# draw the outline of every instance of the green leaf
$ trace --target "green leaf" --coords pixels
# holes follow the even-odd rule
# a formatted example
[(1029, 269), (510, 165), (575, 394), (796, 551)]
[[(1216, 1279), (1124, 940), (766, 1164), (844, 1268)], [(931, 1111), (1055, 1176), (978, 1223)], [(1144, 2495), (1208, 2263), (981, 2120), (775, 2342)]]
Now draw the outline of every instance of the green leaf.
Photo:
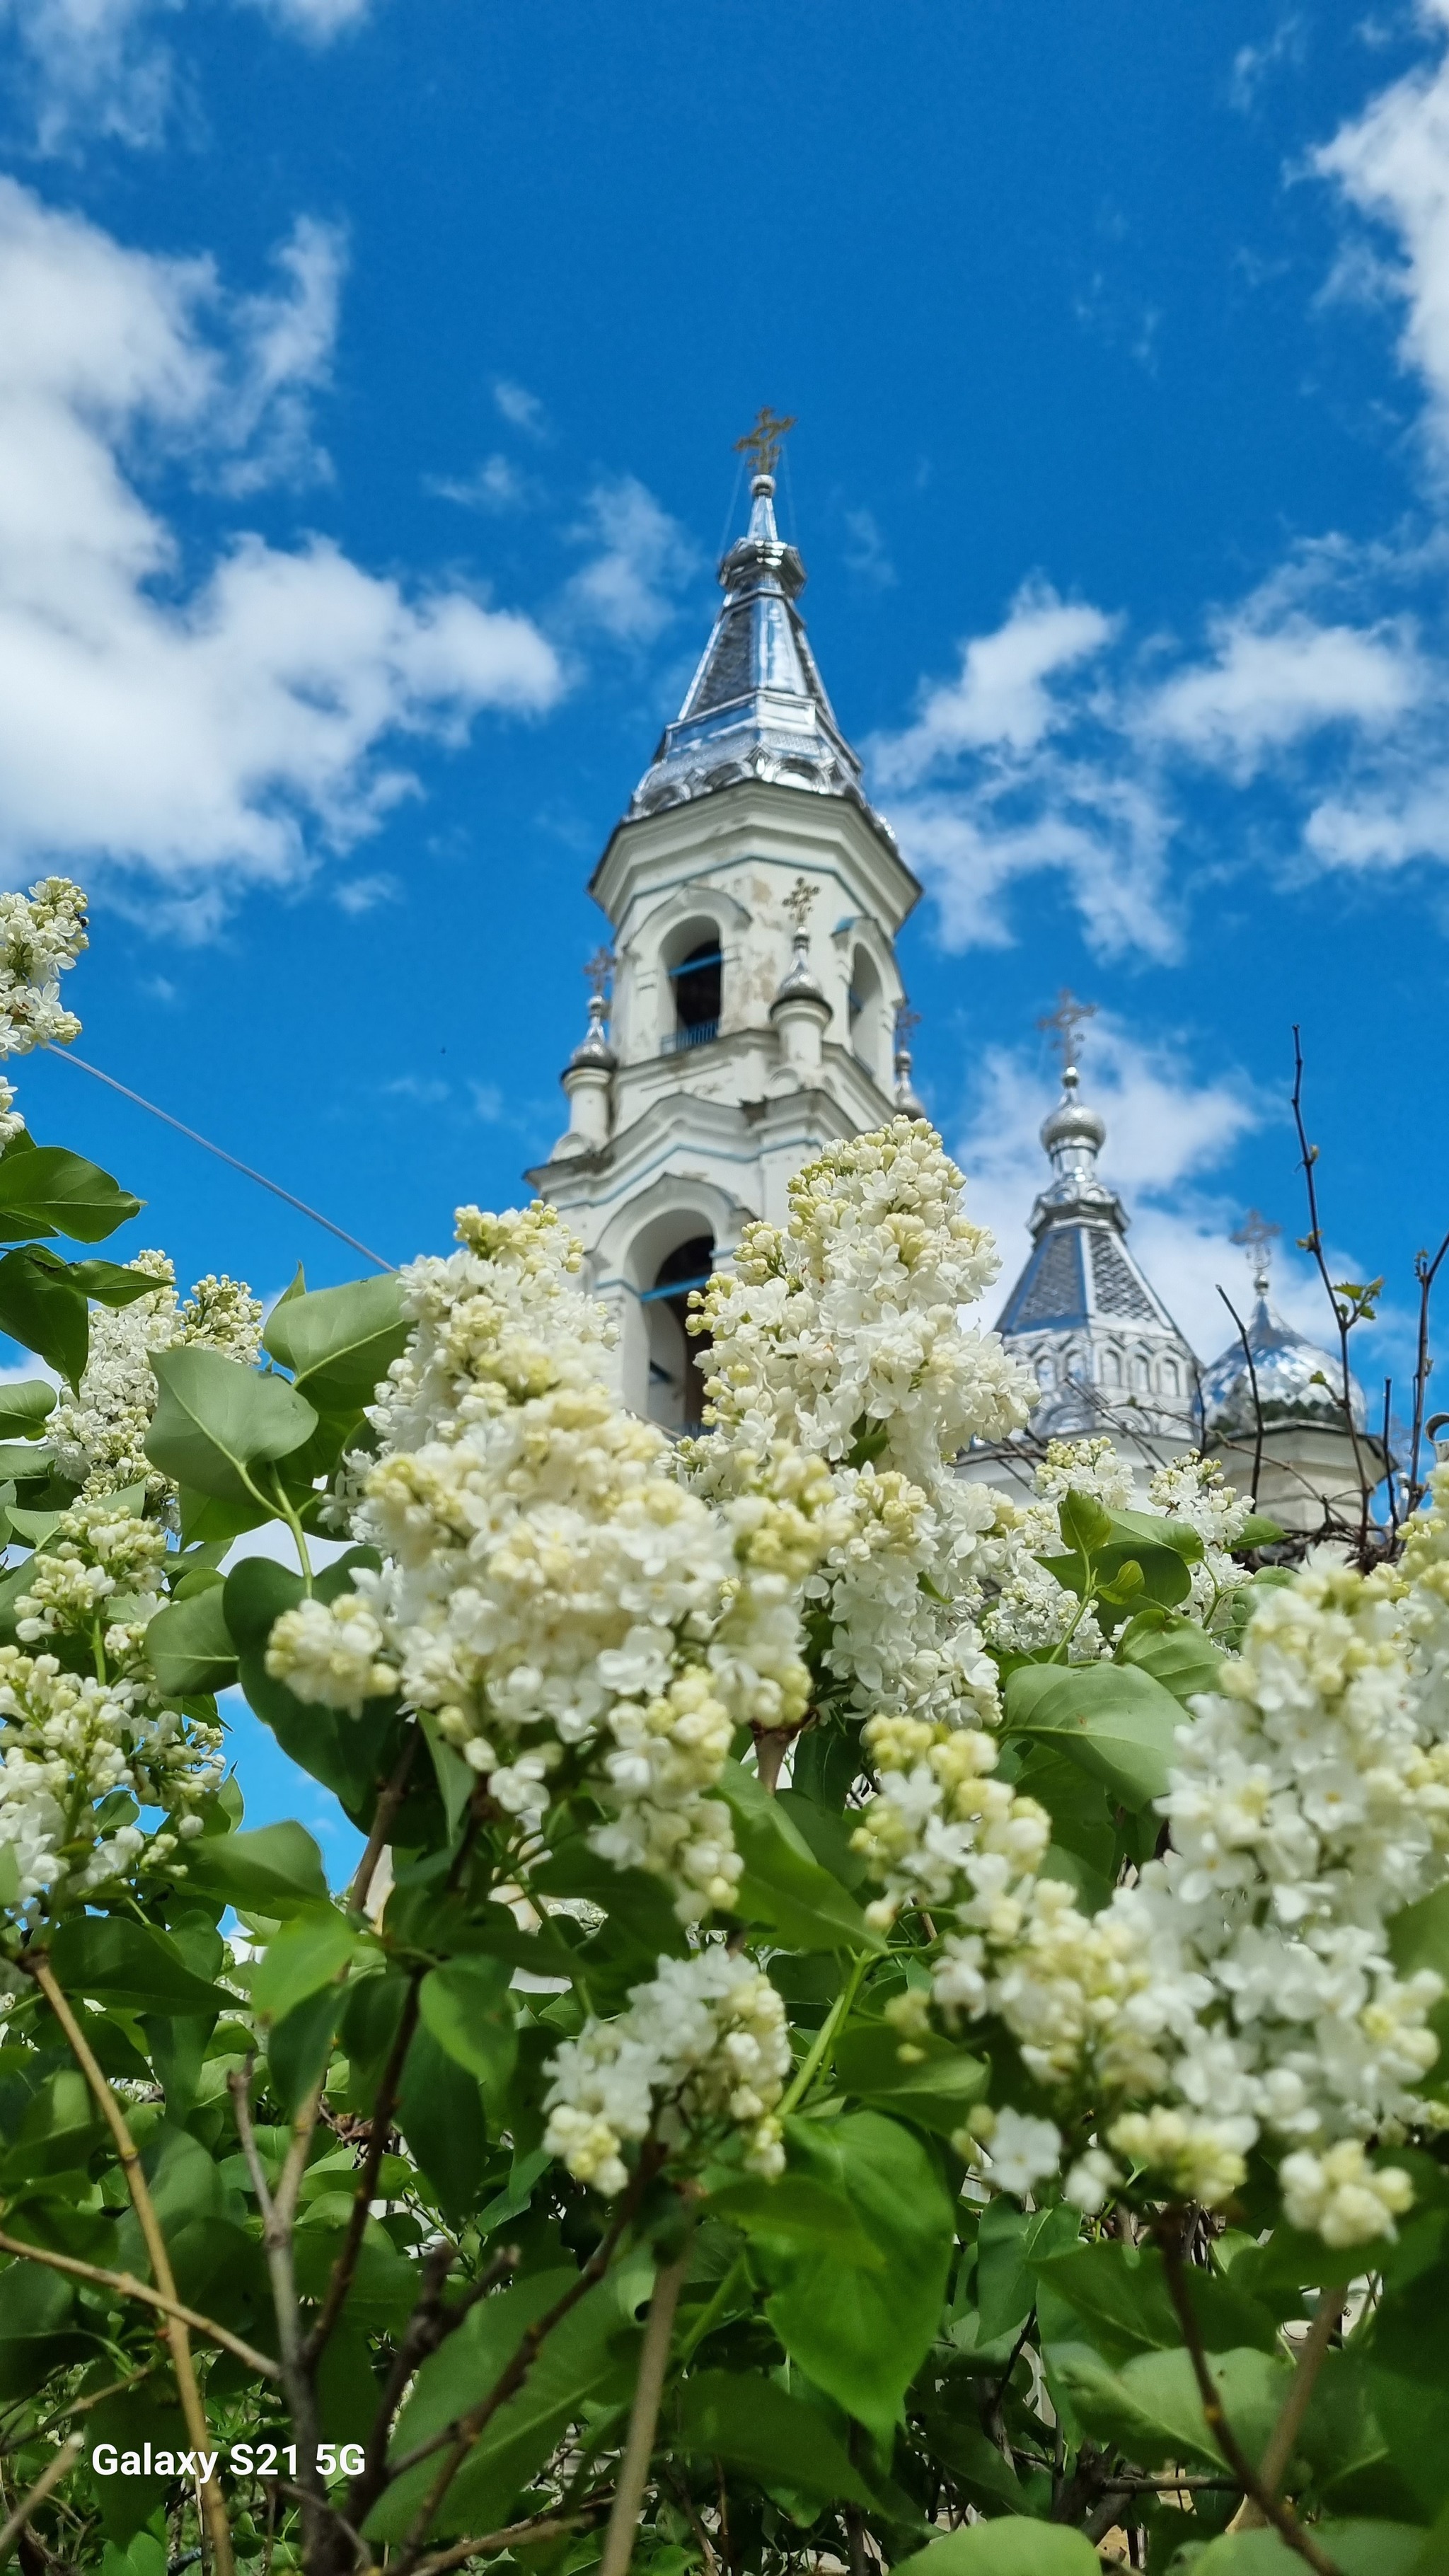
[(969, 2108), (985, 2096), (991, 2073), (985, 2062), (936, 2034), (928, 2033), (909, 2044), (911, 2053), (903, 2060), (903, 2036), (888, 2024), (863, 2018), (847, 2024), (835, 2042), (834, 2072), (842, 2089), (860, 2100), (949, 2138), (962, 2126)]
[(95, 1164), (60, 1147), (43, 1147), (21, 1156), (0, 1158), (0, 1240), (15, 1241), (31, 1235), (61, 1235), (86, 1243), (100, 1241), (139, 1213), (142, 1203)]
[(154, 1295), (162, 1284), (153, 1274), (130, 1265), (122, 1265), (94, 1257), (70, 1265), (72, 1278), (89, 1298), (109, 1308), (118, 1309), (126, 1307), (147, 1295)]
[(1060, 1499), (1058, 1521), (1063, 1543), (1068, 1549), (1082, 1555), (1093, 1555), (1109, 1543), (1112, 1533), (1111, 1516), (1098, 1499), (1089, 1493), (1070, 1490)]
[(247, 1832), (205, 1837), (187, 1846), (188, 1886), (237, 1906), (273, 1917), (287, 1917), (329, 1900), (319, 1847), (299, 1823), (284, 1822)]
[(263, 1337), (263, 1346), (288, 1369), (320, 1412), (354, 1412), (371, 1403), (393, 1360), (405, 1350), (411, 1326), (403, 1311), (402, 1281), (393, 1274), (308, 1293), (289, 1294), (272, 1309)]
[(34, 2394), (57, 2367), (82, 2357), (92, 2346), (90, 2336), (70, 2330), (75, 2301), (72, 2286), (57, 2274), (19, 2259), (0, 2272), (0, 2400), (8, 2402)]
[[(1048, 2379), (1059, 2381), (1083, 2428), (1093, 2439), (1123, 2451), (1146, 2468), (1192, 2458), (1216, 2467), (1224, 2464), (1204, 2418), (1190, 2356), (1183, 2348), (1138, 2353), (1114, 2371), (1087, 2343), (1046, 2343)], [(1250, 2461), (1259, 2459), (1283, 2403), (1293, 2368), (1286, 2357), (1252, 2349), (1233, 2349), (1208, 2357), (1211, 2375), (1220, 2392), (1224, 2412)]]
[(1036, 2261), (1053, 2253), (1065, 2251), (1076, 2241), (1080, 2227), (1079, 2213), (1063, 2202), (1033, 2213), (1022, 2212), (1001, 2196), (983, 2208), (978, 2225), (977, 2297), (982, 2341), (990, 2343), (1018, 2331), (1036, 2302)]
[(790, 1948), (808, 1950), (848, 1948), (881, 1952), (885, 1941), (867, 1925), (863, 1913), (833, 1875), (816, 1860), (796, 1826), (754, 1775), (730, 1761), (718, 1786), (734, 1821), (735, 1843), (745, 1865), (733, 1911), (771, 1926)]
[(1233, 1552), (1238, 1553), (1281, 1543), (1287, 1535), (1283, 1527), (1267, 1516), (1253, 1512), (1248, 1516), (1238, 1537), (1233, 1543)]
[(1226, 1657), (1200, 1627), (1187, 1620), (1131, 1624), (1117, 1643), (1117, 1659), (1148, 1673), (1184, 1705), (1195, 1694), (1214, 1691)]
[[(229, 1999), (209, 1982), (191, 1972), (175, 1942), (152, 1925), (122, 1917), (72, 1916), (63, 1920), (49, 1940), (49, 1958), (56, 1979), (68, 1996), (84, 1995), (137, 2010), (170, 2013), (216, 2013)], [(189, 1848), (198, 1854), (202, 1847), (199, 1842)]]
[(163, 1696), (174, 1699), (219, 1692), (236, 1682), (237, 1654), (226, 1624), (221, 1584), (215, 1583), (190, 1593), (159, 1611), (146, 1628), (145, 1651)]
[[(1449, 2557), (1430, 2556), (1426, 2544), (1429, 2538), (1422, 2526), (1382, 2521), (1324, 2521), (1312, 2525), (1312, 2538), (1341, 2576), (1444, 2576)], [(1300, 2576), (1305, 2561), (1272, 2530), (1220, 2534), (1193, 2562), (1193, 2576)]]
[(887, 2258), (865, 2229), (845, 2193), (807, 2173), (785, 2173), (772, 2182), (751, 2176), (725, 2183), (710, 2195), (710, 2211), (758, 2241), (792, 2251), (821, 2249), (855, 2269), (882, 2272)]
[(752, 2475), (760, 2485), (871, 2507), (875, 2500), (821, 2411), (774, 2384), (763, 2385), (758, 2375), (703, 2370), (687, 2380), (680, 2395), (676, 2434), (681, 2449), (706, 2458), (719, 2458)]
[(811, 2380), (866, 2426), (883, 2446), (890, 2443), (902, 2399), (937, 2331), (953, 2239), (953, 2206), (928, 2147), (908, 2129), (871, 2110), (824, 2123), (795, 2118), (787, 2125), (789, 2168), (843, 2197), (886, 2262), (882, 2273), (845, 2267), (833, 2253), (760, 2244), (758, 2258), (773, 2288), (766, 2314), (786, 2350)]
[(0, 1440), (29, 1440), (36, 1436), (42, 1424), (54, 1409), (57, 1400), (55, 1388), (43, 1380), (28, 1380), (0, 1387)]
[(517, 2028), (508, 1993), (512, 1972), (505, 1962), (483, 1954), (459, 1957), (429, 1972), (420, 1989), (421, 2020), (448, 2058), (495, 2094), (508, 2084), (517, 2056)]
[(1449, 2503), (1449, 2448), (1443, 2437), (1449, 2402), (1449, 2304), (1446, 2300), (1444, 2267), (1439, 2262), (1404, 2285), (1387, 2289), (1373, 2322), (1368, 2354), (1368, 2383), (1373, 2405), (1391, 2460), (1412, 2493), (1432, 2513)]
[(478, 2081), (447, 2054), (427, 2026), (416, 2030), (408, 2054), (396, 2112), (397, 2124), (435, 2192), (444, 2215), (458, 2222), (474, 2203), (488, 2158), (487, 2132)]
[(345, 1916), (330, 1907), (292, 1916), (272, 1939), (253, 1972), (252, 1999), (258, 2012), (267, 2020), (279, 2022), (319, 1989), (337, 1982), (343, 1970), (372, 1946), (349, 1924)]
[(1081, 2534), (1027, 2517), (1004, 2516), (950, 2533), (897, 2564), (894, 2576), (1101, 2576), (1099, 2554)]
[(1011, 1729), (1049, 1739), (1105, 1784), (1122, 1805), (1139, 1811), (1165, 1792), (1174, 1757), (1176, 1729), (1184, 1722), (1181, 1704), (1151, 1674), (1134, 1666), (1099, 1662), (1077, 1666), (1025, 1665), (1009, 1675), (1006, 1688), (1007, 1720)]
[(796, 1828), (816, 1860), (853, 1895), (869, 1877), (869, 1867), (864, 1855), (854, 1849), (852, 1838), (860, 1823), (859, 1814), (825, 1806), (814, 1797), (792, 1787), (778, 1789), (775, 1801)]
[(284, 1458), (312, 1435), (317, 1418), (313, 1407), (282, 1379), (265, 1376), (200, 1345), (183, 1345), (149, 1354), (160, 1389), (158, 1407), (145, 1443), (147, 1454), (162, 1471), (193, 1491), (237, 1506), (253, 1499), (246, 1472)]
[(0, 1257), (0, 1330), (31, 1350), (76, 1388), (85, 1369), (89, 1339), (89, 1315), (85, 1293), (75, 1285), (67, 1264), (41, 1247), (28, 1247)]
[[(1154, 2246), (1130, 2247), (1104, 2240), (1093, 2245), (1035, 2252), (1028, 2258), (1039, 2282), (1072, 2312), (1103, 2356), (1115, 2365), (1142, 2351), (1175, 2349), (1181, 2342), (1181, 2331), (1166, 2283), (1162, 2256)], [(1192, 2267), (1187, 2275), (1189, 2293), (1203, 2342), (1210, 2351), (1249, 2346), (1272, 2354), (1279, 2349), (1274, 2315), (1213, 2271)], [(1043, 2312), (1043, 2335), (1051, 2339)]]

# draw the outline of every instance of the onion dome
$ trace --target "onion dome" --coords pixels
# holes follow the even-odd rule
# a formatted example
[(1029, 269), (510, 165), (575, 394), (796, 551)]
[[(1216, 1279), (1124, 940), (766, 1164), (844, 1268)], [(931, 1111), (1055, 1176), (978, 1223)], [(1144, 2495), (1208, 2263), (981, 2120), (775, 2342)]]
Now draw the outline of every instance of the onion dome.
[(809, 935), (802, 926), (795, 930), (791, 965), (779, 986), (771, 1010), (772, 1017), (783, 1007), (800, 1002), (817, 1005), (829, 1016), (830, 1007), (814, 975), (809, 958)]
[[(1201, 1386), (1207, 1434), (1253, 1437), (1260, 1409), (1264, 1425), (1284, 1422), (1344, 1431), (1342, 1360), (1288, 1323), (1269, 1301), (1267, 1272), (1261, 1269), (1254, 1280), (1255, 1300), (1246, 1335), (1253, 1362), (1250, 1370), (1242, 1339), (1235, 1338), (1202, 1374)], [(1357, 1381), (1349, 1378), (1353, 1426), (1362, 1432), (1366, 1426), (1366, 1399)], [(1254, 1401), (1253, 1378), (1257, 1383), (1257, 1406)]]
[(589, 1024), (585, 1036), (571, 1056), (567, 1072), (583, 1069), (597, 1069), (611, 1073), (617, 1067), (617, 1058), (605, 1034), (607, 1003), (602, 992), (596, 992), (589, 1002)]

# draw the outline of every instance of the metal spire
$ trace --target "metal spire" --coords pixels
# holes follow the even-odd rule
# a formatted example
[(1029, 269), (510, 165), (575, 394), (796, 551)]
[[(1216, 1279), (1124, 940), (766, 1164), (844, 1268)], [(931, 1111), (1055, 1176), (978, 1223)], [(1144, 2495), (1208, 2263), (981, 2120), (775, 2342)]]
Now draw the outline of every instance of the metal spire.
[(1281, 1225), (1267, 1219), (1255, 1208), (1251, 1208), (1240, 1227), (1233, 1232), (1229, 1239), (1234, 1245), (1244, 1249), (1252, 1275), (1255, 1294), (1260, 1298), (1267, 1298), (1270, 1281), (1270, 1268), (1273, 1242), (1281, 1237)]

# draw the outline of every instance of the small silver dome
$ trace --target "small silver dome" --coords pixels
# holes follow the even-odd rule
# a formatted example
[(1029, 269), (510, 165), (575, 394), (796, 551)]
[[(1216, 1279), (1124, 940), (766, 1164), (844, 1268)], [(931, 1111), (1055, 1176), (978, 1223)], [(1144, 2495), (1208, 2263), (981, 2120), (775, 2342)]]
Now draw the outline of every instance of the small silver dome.
[(601, 993), (596, 993), (589, 1003), (589, 1025), (585, 1037), (571, 1055), (566, 1073), (576, 1069), (597, 1068), (610, 1072), (616, 1069), (617, 1058), (605, 1034), (604, 1025), (608, 1005)]
[[(1295, 1329), (1271, 1305), (1261, 1278), (1247, 1334), (1264, 1424), (1303, 1423), (1342, 1430), (1344, 1426), (1342, 1360)], [(1253, 1385), (1242, 1341), (1235, 1338), (1202, 1374), (1201, 1386), (1207, 1432), (1251, 1435), (1255, 1429)], [(1366, 1428), (1366, 1402), (1362, 1388), (1351, 1377), (1350, 1392), (1354, 1428)]]
[(802, 928), (795, 933), (792, 963), (777, 991), (772, 1008), (772, 1012), (782, 1005), (802, 999), (818, 1004), (828, 1012), (829, 1006), (810, 965), (808, 934)]

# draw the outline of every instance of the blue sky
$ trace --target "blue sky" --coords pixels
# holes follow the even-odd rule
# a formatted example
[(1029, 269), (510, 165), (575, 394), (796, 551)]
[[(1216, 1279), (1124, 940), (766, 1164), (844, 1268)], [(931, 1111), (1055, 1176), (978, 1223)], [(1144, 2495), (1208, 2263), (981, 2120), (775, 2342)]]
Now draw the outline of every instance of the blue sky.
[[(1019, 0), (500, 6), (465, 0), (0, 0), (0, 855), (10, 884), (62, 866), (91, 889), (95, 939), (69, 986), (86, 1055), (319, 1205), (390, 1258), (445, 1242), (455, 1201), (508, 1202), (563, 1123), (556, 1074), (583, 1026), (581, 965), (600, 935), (584, 882), (681, 692), (712, 615), (714, 557), (740, 505), (731, 444), (764, 400), (798, 415), (782, 509), (811, 570), (804, 606), (835, 706), (929, 892), (903, 939), (922, 1090), (1017, 1266), (1051, 1068), (1034, 1023), (1066, 983), (1099, 1004), (1087, 1070), (1147, 1265), (1206, 1357), (1225, 1339), (1213, 1282), (1243, 1282), (1227, 1237), (1250, 1203), (1302, 1231), (1286, 1105), (1293, 1019), (1302, 1020), (1331, 1239), (1347, 1269), (1389, 1272), (1390, 1312), (1364, 1372), (1404, 1371), (1412, 1253), (1448, 1225), (1439, 1102), (1449, 851), (1449, 0), (1413, 11)], [(276, 1292), (301, 1256), (316, 1283), (356, 1269), (343, 1248), (67, 1067), (36, 1062), (21, 1089), (35, 1131), (88, 1149), (149, 1201), (132, 1238)], [(1313, 1284), (1284, 1257), (1283, 1302), (1315, 1317)]]

